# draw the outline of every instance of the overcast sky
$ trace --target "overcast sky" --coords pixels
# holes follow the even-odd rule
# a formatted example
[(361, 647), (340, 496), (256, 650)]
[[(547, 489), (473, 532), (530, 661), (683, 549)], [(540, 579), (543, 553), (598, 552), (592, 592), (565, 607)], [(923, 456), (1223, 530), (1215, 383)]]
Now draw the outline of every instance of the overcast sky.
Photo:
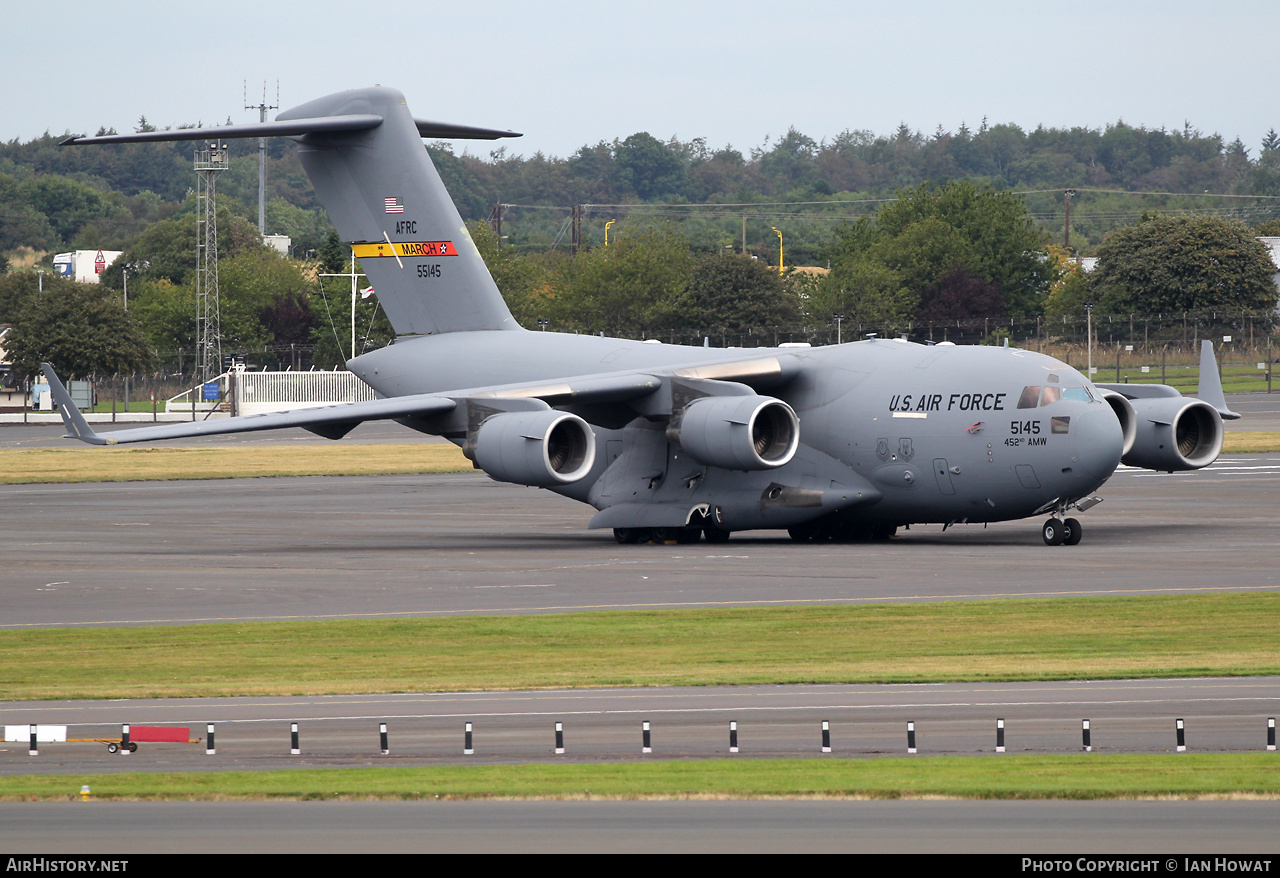
[[(1054, 2), (757, 2), (753, 0), (489, 2), (259, 2), (219, 0), (205, 4), (123, 0), (108, 4), (70, 0), (16, 0), (4, 9), (5, 37), (0, 59), (0, 138), (26, 140), (46, 132), (92, 133), (103, 125), (127, 132), (142, 114), (157, 126), (257, 121), (257, 111), (243, 110), (246, 79), (251, 103), (260, 103), (264, 79), (285, 109), (331, 92), (375, 83), (400, 89), (416, 117), (525, 132), (507, 148), (513, 153), (567, 156), (581, 146), (645, 131), (661, 139), (704, 137), (713, 149), (729, 144), (745, 153), (793, 127), (819, 141), (853, 128), (889, 135), (903, 122), (924, 132), (990, 123), (1098, 128), (1121, 119), (1130, 124), (1181, 129), (1186, 120), (1202, 131), (1242, 139), (1255, 157), (1265, 131), (1280, 124), (1274, 77), (1280, 10), (1273, 0)], [(469, 145), (484, 156), (490, 144)]]

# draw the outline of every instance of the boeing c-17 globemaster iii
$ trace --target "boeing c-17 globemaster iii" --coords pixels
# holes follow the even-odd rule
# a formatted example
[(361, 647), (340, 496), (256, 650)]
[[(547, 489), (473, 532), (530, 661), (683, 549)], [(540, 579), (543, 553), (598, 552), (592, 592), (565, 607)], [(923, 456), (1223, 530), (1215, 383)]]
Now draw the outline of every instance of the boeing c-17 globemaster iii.
[(1214, 462), (1221, 449), (1226, 406), (1210, 344), (1201, 353), (1201, 401), (1162, 385), (1097, 385), (1061, 361), (1032, 351), (985, 346), (925, 345), (880, 338), (818, 348), (723, 350), (524, 330), (513, 319), (422, 144), (422, 139), (491, 139), (518, 134), (414, 119), (399, 91), (376, 86), (334, 94), (281, 113), (274, 122), (69, 139), (66, 145), (285, 136), (299, 143), (301, 161), (340, 235), (355, 251), (398, 336), (392, 345), (352, 358), (347, 366), (381, 396), (376, 400), (217, 420), (95, 433), (84, 420), (49, 366), (44, 367), (70, 436), (98, 446), (297, 426), (336, 441), (363, 421), (387, 419), (458, 444), (469, 459), (496, 480), (545, 488), (595, 507), (590, 528), (611, 528), (618, 542), (725, 540), (735, 531), (784, 528), (797, 541), (885, 538), (907, 524), (995, 522), (1047, 515), (1041, 533), (1046, 544), (1078, 544), (1083, 530), (1071, 513), (1100, 502), (1094, 493), (1121, 463), (1163, 471), (1198, 469)]

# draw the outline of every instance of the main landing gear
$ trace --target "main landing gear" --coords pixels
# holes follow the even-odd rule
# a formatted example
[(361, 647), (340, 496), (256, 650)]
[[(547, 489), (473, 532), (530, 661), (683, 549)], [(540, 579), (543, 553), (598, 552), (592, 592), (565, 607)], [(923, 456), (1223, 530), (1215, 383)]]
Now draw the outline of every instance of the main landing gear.
[(1073, 546), (1079, 544), (1082, 538), (1082, 527), (1079, 521), (1074, 518), (1059, 519), (1055, 517), (1046, 521), (1042, 528), (1042, 536), (1045, 543), (1050, 546), (1065, 545)]
[(620, 544), (654, 543), (663, 544), (670, 542), (681, 544), (695, 543), (705, 537), (708, 543), (723, 543), (729, 539), (730, 533), (721, 529), (710, 523), (706, 523), (703, 527), (623, 528), (614, 528), (614, 539)]

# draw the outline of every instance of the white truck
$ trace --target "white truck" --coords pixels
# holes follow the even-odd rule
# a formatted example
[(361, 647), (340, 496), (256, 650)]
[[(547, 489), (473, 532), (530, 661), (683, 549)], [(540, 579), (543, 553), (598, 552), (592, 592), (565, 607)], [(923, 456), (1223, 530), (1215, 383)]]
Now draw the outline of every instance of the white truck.
[(78, 250), (66, 253), (56, 254), (53, 260), (54, 271), (58, 276), (81, 283), (98, 283), (100, 274), (121, 255), (122, 251), (106, 250)]

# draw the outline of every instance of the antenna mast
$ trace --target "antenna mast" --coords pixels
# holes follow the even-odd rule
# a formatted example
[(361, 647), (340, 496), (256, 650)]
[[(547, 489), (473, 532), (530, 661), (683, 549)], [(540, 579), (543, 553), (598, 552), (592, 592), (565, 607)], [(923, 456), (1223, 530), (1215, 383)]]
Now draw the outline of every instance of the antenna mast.
[[(265, 236), (265, 199), (266, 177), (266, 137), (258, 137), (259, 155), (259, 195), (258, 226), (260, 235)], [(267, 110), (279, 108), (279, 81), (277, 81), (277, 105), (266, 105), (266, 82), (264, 81), (262, 102), (258, 105), (247, 105), (247, 81), (245, 81), (245, 109), (258, 109), (260, 115), (259, 122), (267, 122)]]
[(228, 167), (228, 146), (220, 141), (207, 141), (197, 147), (195, 153), (195, 168), (197, 175), (197, 260), (196, 283), (197, 317), (197, 370), (203, 383), (219, 372), (222, 365), (217, 251), (216, 202), (216, 175)]

